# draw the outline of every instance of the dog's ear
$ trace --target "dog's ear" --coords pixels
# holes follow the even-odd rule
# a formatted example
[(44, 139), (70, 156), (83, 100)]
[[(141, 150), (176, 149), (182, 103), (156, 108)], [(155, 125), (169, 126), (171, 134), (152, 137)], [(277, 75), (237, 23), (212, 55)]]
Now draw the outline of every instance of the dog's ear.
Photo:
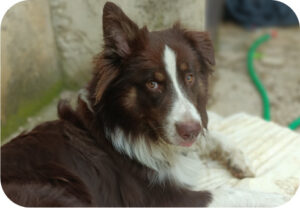
[(192, 46), (193, 47), (194, 47), (203, 59), (206, 64), (211, 65), (209, 66), (215, 65), (215, 60), (214, 49), (213, 44), (211, 40), (210, 35), (208, 32), (202, 32), (190, 31), (186, 31), (184, 34)]
[(108, 59), (104, 58), (103, 54), (99, 54), (101, 55), (95, 57), (94, 61), (96, 72), (90, 86), (89, 92), (90, 91), (94, 98), (95, 103), (94, 104), (98, 103), (101, 99), (106, 89), (111, 82), (118, 76), (120, 72), (118, 68), (113, 65)]
[(139, 33), (139, 29), (137, 25), (133, 21), (128, 18), (118, 6), (111, 2), (107, 2), (104, 7), (103, 12), (103, 32), (105, 47), (109, 52), (124, 58), (132, 53), (131, 45), (137, 37)]

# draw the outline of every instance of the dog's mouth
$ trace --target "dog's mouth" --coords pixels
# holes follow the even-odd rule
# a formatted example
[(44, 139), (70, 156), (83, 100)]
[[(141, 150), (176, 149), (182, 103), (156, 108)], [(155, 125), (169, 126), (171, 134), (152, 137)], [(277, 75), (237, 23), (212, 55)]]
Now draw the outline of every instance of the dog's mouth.
[(166, 143), (170, 145), (178, 146), (183, 147), (190, 147), (195, 143), (196, 143), (199, 138), (199, 136), (187, 139), (186, 140), (181, 138), (178, 134), (173, 134), (173, 136), (169, 137), (165, 137), (164, 136), (163, 141)]
[(196, 141), (196, 139), (191, 139), (193, 140), (185, 141), (181, 141), (179, 144), (179, 146), (188, 147), (192, 146)]

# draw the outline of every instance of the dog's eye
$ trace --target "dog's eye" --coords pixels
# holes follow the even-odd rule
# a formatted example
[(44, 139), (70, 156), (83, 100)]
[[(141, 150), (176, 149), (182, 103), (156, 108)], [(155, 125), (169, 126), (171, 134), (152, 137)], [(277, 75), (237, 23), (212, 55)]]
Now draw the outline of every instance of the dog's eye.
[(194, 78), (193, 74), (190, 73), (185, 76), (185, 80), (187, 84), (192, 84), (194, 80)]
[(147, 88), (153, 91), (155, 91), (159, 89), (159, 84), (156, 82), (154, 81), (150, 81), (146, 83)]

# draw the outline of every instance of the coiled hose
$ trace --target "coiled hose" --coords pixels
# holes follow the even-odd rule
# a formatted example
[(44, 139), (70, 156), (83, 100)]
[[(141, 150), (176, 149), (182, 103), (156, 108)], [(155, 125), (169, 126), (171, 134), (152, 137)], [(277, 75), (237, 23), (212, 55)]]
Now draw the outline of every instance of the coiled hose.
[[(254, 42), (251, 46), (248, 52), (247, 60), (248, 72), (253, 82), (261, 97), (263, 104), (263, 118), (268, 121), (272, 120), (271, 119), (270, 101), (268, 95), (268, 94), (264, 86), (257, 75), (255, 70), (254, 63), (255, 54), (258, 47), (262, 44), (268, 41), (271, 37), (275, 35), (275, 33), (271, 34), (266, 34), (261, 36), (257, 39)], [(290, 129), (294, 130), (299, 127), (300, 127), (300, 117), (295, 120), (291, 122), (288, 126)]]

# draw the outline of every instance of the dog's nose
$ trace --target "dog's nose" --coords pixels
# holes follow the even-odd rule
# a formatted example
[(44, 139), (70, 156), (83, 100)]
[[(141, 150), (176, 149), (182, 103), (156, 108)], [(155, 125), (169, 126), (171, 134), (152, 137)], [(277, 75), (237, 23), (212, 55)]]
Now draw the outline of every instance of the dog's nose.
[(201, 128), (200, 123), (195, 121), (191, 121), (187, 122), (179, 122), (175, 123), (176, 128), (177, 132), (180, 136), (182, 139), (187, 140), (192, 140), (196, 138), (200, 132)]

